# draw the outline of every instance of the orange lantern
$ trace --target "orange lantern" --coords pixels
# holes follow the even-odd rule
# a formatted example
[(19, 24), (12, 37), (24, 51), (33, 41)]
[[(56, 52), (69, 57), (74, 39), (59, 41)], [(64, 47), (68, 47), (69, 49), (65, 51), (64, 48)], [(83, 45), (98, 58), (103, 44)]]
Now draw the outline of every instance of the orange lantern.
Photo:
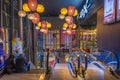
[(47, 28), (51, 28), (52, 24), (51, 26), (51, 23), (47, 22)]
[(40, 20), (37, 24), (38, 27), (41, 27), (41, 23)]
[(66, 8), (62, 8), (60, 11), (62, 15), (66, 15), (67, 13), (67, 9)]
[(73, 27), (73, 23), (69, 25), (69, 29), (72, 29)]
[(37, 8), (37, 4), (38, 6), (37, 0), (28, 0), (28, 6), (31, 11), (35, 11)]
[(48, 33), (48, 29), (46, 28), (43, 33), (46, 34)]
[(37, 13), (32, 14), (34, 15), (34, 19), (31, 21), (35, 24), (37, 24), (39, 22), (40, 18), (39, 14)]
[(69, 5), (71, 6), (68, 6), (68, 15), (71, 16), (73, 15), (75, 11), (75, 7), (73, 5)]
[(43, 13), (44, 11), (44, 6), (42, 4), (38, 4), (36, 11), (40, 13)]
[(69, 24), (65, 23), (64, 22), (63, 27), (67, 28), (69, 26), (67, 25)]
[(23, 6), (23, 10), (26, 12), (30, 12), (30, 10), (27, 3), (24, 3)]
[(67, 16), (65, 19), (66, 23), (70, 25), (71, 24), (73, 23), (73, 17), (71, 16)]
[(78, 14), (78, 12), (75, 8), (75, 11), (73, 15), (73, 16), (77, 16)]
[(42, 21), (41, 26), (42, 28), (46, 28), (47, 24), (47, 22), (46, 21)]

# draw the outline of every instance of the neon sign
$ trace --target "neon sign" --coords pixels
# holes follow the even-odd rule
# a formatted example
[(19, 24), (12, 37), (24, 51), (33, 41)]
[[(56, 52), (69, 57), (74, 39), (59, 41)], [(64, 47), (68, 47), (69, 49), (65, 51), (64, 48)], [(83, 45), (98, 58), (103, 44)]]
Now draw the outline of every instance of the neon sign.
[(86, 14), (88, 13), (89, 9), (90, 8), (92, 4), (88, 2), (90, 2), (90, 0), (86, 0), (85, 5), (84, 3), (83, 7), (78, 16), (78, 18), (85, 18)]

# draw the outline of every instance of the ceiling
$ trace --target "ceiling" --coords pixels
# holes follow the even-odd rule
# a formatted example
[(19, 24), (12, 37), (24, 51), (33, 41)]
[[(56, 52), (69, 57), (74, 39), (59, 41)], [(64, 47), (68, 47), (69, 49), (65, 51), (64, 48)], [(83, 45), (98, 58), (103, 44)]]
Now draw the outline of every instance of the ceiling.
[(54, 16), (54, 17), (59, 15), (60, 13), (60, 9), (64, 7), (66, 7), (66, 8), (70, 5), (72, 4), (73, 5), (77, 8), (75, 9), (78, 9), (82, 2), (83, 1), (85, 0), (38, 0), (38, 3), (43, 4), (45, 8), (45, 12), (40, 15), (44, 17), (49, 17)]

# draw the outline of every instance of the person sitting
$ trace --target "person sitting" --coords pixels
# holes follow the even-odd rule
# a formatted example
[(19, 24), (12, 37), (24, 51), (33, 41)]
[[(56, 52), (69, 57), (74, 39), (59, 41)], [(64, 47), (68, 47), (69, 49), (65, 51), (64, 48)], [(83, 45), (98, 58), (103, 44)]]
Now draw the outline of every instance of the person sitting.
[(26, 66), (28, 65), (27, 61), (24, 57), (23, 54), (20, 54), (16, 60), (16, 72), (19, 72), (17, 73), (22, 72), (26, 71)]

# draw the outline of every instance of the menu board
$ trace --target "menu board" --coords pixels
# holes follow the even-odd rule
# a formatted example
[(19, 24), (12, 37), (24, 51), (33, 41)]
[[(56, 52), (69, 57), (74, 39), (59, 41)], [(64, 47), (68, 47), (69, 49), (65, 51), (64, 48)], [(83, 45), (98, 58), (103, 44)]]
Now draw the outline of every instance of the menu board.
[(120, 21), (120, 0), (118, 0), (117, 3), (117, 21)]
[(107, 24), (115, 22), (115, 0), (104, 0), (104, 24)]

